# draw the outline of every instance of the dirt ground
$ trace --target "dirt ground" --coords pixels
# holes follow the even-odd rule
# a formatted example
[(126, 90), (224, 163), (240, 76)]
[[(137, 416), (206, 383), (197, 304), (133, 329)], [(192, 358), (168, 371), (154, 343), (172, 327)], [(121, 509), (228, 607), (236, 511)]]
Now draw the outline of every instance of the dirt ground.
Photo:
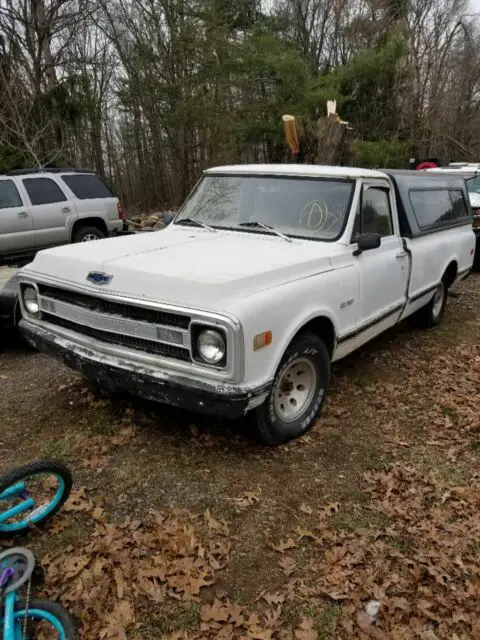
[(256, 445), (249, 433), (249, 422), (223, 423), (129, 398), (97, 397), (85, 381), (52, 359), (25, 349), (19, 342), (4, 336), (0, 357), (0, 472), (42, 457), (63, 459), (75, 473), (75, 490), (68, 505), (43, 532), (33, 530), (26, 540), (45, 568), (45, 595), (59, 599), (77, 618), (82, 638), (149, 640), (155, 638), (350, 639), (480, 639), (480, 275), (474, 275), (454, 289), (442, 326), (422, 333), (401, 325), (333, 367), (331, 391), (321, 419), (308, 435), (289, 445), (270, 450)]

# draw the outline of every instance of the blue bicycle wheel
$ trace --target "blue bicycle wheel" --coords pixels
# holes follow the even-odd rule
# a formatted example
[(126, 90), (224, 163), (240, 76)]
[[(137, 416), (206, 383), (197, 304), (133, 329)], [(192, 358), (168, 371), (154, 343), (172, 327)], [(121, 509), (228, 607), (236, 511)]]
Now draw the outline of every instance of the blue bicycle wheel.
[(55, 514), (60, 508), (69, 496), (72, 485), (72, 476), (70, 470), (64, 465), (56, 461), (39, 461), (26, 466), (15, 469), (0, 479), (0, 538), (10, 538), (24, 533), (33, 525), (39, 526)]
[(52, 640), (76, 640), (77, 636), (75, 622), (71, 615), (58, 603), (46, 600), (37, 599), (33, 599), (29, 602), (27, 610), (25, 602), (20, 601), (17, 606), (14, 613), (14, 618), (15, 640), (22, 640), (24, 628), (26, 631), (25, 637), (29, 640), (34, 640), (37, 638)]

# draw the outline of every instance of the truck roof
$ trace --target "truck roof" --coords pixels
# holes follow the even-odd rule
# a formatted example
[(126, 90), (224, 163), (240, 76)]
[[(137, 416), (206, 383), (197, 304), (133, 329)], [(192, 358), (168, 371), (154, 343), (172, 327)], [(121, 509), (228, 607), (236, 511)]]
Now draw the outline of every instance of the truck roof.
[(275, 175), (315, 177), (350, 178), (354, 179), (359, 178), (385, 178), (386, 174), (380, 171), (361, 168), (320, 165), (298, 164), (247, 164), (243, 165), (236, 165), (220, 166), (208, 169), (204, 172), (207, 174), (214, 174)]

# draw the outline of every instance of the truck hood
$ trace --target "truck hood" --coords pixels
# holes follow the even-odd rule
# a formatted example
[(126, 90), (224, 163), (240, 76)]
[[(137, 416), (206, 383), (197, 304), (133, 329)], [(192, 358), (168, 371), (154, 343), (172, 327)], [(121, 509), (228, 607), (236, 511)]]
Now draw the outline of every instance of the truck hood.
[[(295, 240), (290, 243), (276, 236), (245, 232), (211, 231), (173, 226), (160, 231), (72, 245), (41, 251), (25, 270), (41, 280), (45, 276), (94, 292), (122, 294), (132, 297), (202, 309), (224, 310), (228, 308), (227, 300), (233, 297), (245, 297), (265, 289), (277, 286), (301, 277), (306, 277), (331, 269), (331, 256), (340, 249), (335, 243)], [(113, 277), (107, 286), (92, 285), (86, 278), (90, 271), (101, 271)]]

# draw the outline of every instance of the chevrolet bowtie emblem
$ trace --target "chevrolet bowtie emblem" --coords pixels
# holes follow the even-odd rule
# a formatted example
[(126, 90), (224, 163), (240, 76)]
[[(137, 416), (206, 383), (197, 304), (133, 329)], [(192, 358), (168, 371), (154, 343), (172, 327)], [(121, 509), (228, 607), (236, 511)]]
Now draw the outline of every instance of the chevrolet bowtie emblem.
[(85, 279), (93, 284), (100, 285), (108, 285), (111, 281), (114, 275), (107, 274), (102, 272), (94, 271), (90, 271)]

